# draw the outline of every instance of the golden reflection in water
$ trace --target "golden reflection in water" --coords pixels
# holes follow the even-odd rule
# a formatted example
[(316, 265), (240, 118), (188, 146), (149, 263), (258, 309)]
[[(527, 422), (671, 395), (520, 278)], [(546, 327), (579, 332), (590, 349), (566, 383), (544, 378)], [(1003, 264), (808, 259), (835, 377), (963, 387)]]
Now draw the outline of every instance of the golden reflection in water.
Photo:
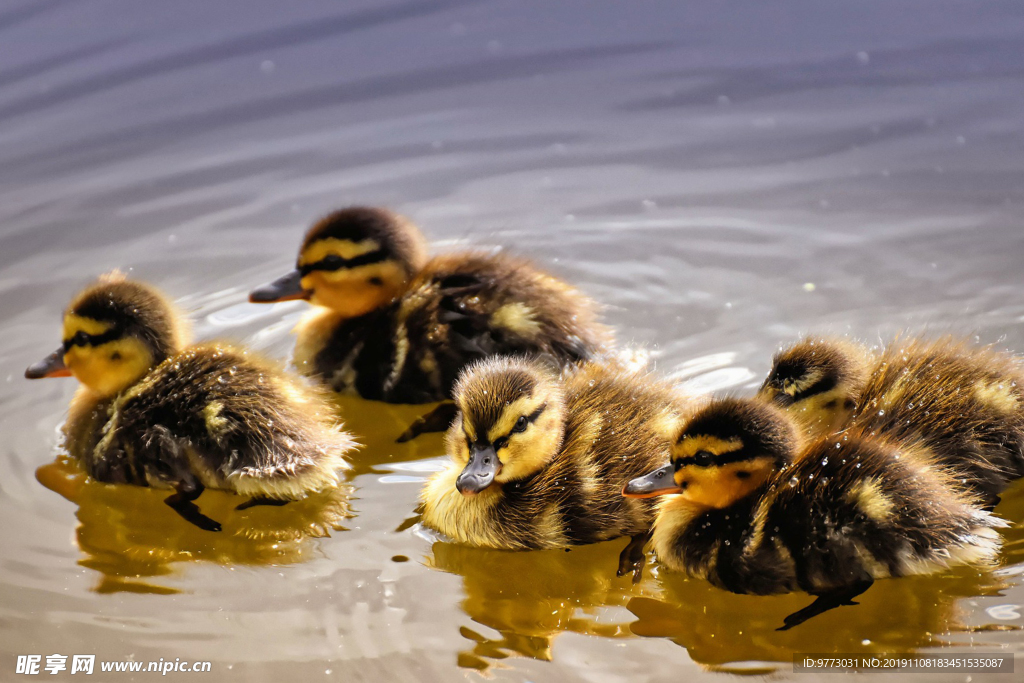
[(317, 553), (316, 539), (344, 529), (343, 523), (350, 516), (349, 501), (352, 486), (346, 485), (277, 507), (260, 506), (241, 511), (233, 509), (246, 499), (224, 492), (206, 489), (197, 502), (204, 513), (221, 523), (224, 530), (215, 533), (202, 530), (183, 519), (163, 502), (169, 491), (134, 486), (103, 484), (90, 479), (66, 455), (36, 470), (37, 480), (46, 487), (78, 505), (76, 539), (85, 556), (78, 564), (100, 572), (101, 580), (93, 589), (101, 593), (124, 591), (162, 594), (175, 593), (177, 589), (150, 583), (139, 579), (171, 574), (175, 563), (204, 561), (225, 565), (277, 565), (303, 562)]
[[(999, 576), (998, 568), (959, 567), (937, 575), (880, 580), (856, 599), (859, 605), (840, 607), (787, 631), (776, 631), (787, 615), (809, 604), (814, 598), (803, 593), (775, 596), (744, 596), (720, 590), (703, 581), (686, 578), (659, 567), (656, 578), (662, 589), (660, 598), (638, 597), (627, 606), (637, 619), (630, 627), (635, 635), (668, 638), (687, 649), (691, 659), (710, 668), (748, 673), (764, 673), (756, 669), (728, 666), (740, 662), (791, 662), (794, 653), (905, 653), (945, 643), (943, 636), (969, 629), (977, 631), (1012, 629), (1017, 625), (991, 624), (967, 627), (967, 611), (958, 601), (977, 596), (996, 596), (1015, 579)], [(1004, 546), (998, 564), (1005, 568), (1024, 563), (1024, 480), (1005, 493), (996, 513), (1011, 524), (1002, 531)]]
[[(280, 507), (257, 506), (240, 512), (233, 508), (245, 499), (224, 492), (206, 489), (197, 503), (205, 514), (222, 523), (223, 531), (215, 533), (204, 531), (185, 521), (163, 502), (169, 491), (122, 485), (107, 485), (90, 480), (67, 455), (37, 469), (37, 481), (78, 506), (76, 539), (85, 557), (78, 563), (101, 573), (102, 578), (94, 590), (103, 593), (116, 592), (175, 593), (179, 590), (140, 579), (171, 574), (175, 563), (206, 561), (224, 565), (272, 565), (301, 563), (317, 553), (316, 539), (344, 529), (343, 523), (352, 513), (348, 504), (354, 488), (347, 484)], [(433, 405), (392, 405), (344, 396), (334, 399), (347, 429), (356, 434), (361, 448), (348, 456), (353, 468), (346, 476), (350, 480), (359, 474), (374, 473), (377, 465), (443, 455), (442, 435), (429, 433), (410, 443), (398, 444), (394, 440), (418, 417), (433, 409)], [(408, 511), (395, 511), (399, 518)]]
[(1012, 487), (1002, 494), (1002, 500), (994, 512), (1011, 523), (1011, 527), (1002, 531), (1004, 541), (1001, 557), (1001, 563), (1005, 566), (1024, 564), (1024, 479), (1015, 482)]
[[(485, 671), (498, 660), (517, 655), (543, 660), (552, 660), (554, 637), (565, 631), (608, 638), (630, 638), (629, 622), (633, 619), (624, 608), (630, 600), (651, 594), (649, 584), (632, 585), (630, 578), (615, 576), (619, 553), (626, 541), (620, 540), (563, 550), (516, 552), (475, 548), (444, 542), (434, 543), (426, 562), (428, 566), (462, 576), (465, 598), (460, 605), (470, 619), (486, 629), (464, 625), (459, 632), (472, 644), (458, 655), (458, 665)], [(488, 635), (487, 630), (497, 631), (498, 637)]]
[(355, 396), (339, 395), (332, 398), (346, 429), (352, 433), (361, 447), (347, 458), (354, 466), (352, 476), (370, 473), (382, 473), (386, 471), (374, 467), (395, 462), (406, 462), (445, 455), (442, 433), (426, 433), (406, 443), (396, 443), (396, 439), (418, 418), (428, 413), (439, 404), (391, 404), (366, 400)]
[(730, 670), (730, 664), (741, 662), (791, 662), (794, 653), (905, 653), (940, 643), (935, 636), (964, 628), (956, 601), (963, 597), (995, 593), (1002, 585), (989, 573), (963, 568), (940, 576), (878, 580), (867, 592), (855, 600), (860, 604), (834, 609), (788, 631), (776, 631), (787, 615), (809, 604), (814, 598), (802, 593), (773, 596), (738, 595), (712, 587), (708, 582), (685, 578), (662, 569), (658, 578), (664, 590), (660, 599), (636, 598), (627, 606), (637, 619), (631, 626), (632, 633), (642, 636), (668, 638), (687, 649), (691, 659), (710, 668)]
[[(459, 666), (485, 671), (512, 654), (548, 661), (554, 657), (553, 644), (556, 636), (565, 631), (607, 638), (664, 637), (686, 648), (691, 659), (711, 669), (752, 675), (787, 670), (795, 652), (878, 653), (905, 653), (945, 644), (944, 636), (967, 630), (968, 611), (959, 601), (976, 596), (997, 596), (1010, 582), (991, 569), (962, 567), (934, 576), (879, 580), (852, 606), (839, 608), (788, 631), (777, 631), (785, 616), (808, 605), (814, 598), (802, 593), (774, 596), (737, 595), (661, 568), (646, 568), (643, 581), (635, 587), (628, 579), (615, 577), (618, 553), (625, 542), (624, 538), (606, 543), (556, 551), (505, 552), (437, 542), (425, 561), (428, 566), (462, 576), (465, 596), (460, 606), (470, 619), (486, 629), (466, 625), (459, 631), (471, 644), (458, 655)], [(1024, 562), (1024, 482), (1006, 497), (996, 512), (1012, 523), (1004, 532), (1006, 547), (999, 564), (1006, 567)], [(977, 631), (1017, 628), (1007, 624), (987, 624), (970, 628)]]

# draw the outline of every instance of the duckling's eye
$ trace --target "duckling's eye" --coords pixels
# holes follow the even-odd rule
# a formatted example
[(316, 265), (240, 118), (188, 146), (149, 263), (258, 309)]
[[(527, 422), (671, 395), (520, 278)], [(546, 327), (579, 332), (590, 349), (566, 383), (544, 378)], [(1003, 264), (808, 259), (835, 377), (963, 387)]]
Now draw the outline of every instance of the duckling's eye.
[(527, 429), (529, 422), (528, 418), (525, 416), (520, 416), (517, 420), (512, 430), (513, 433), (519, 433), (523, 432)]
[(501, 437), (494, 440), (492, 445), (496, 451), (501, 449), (507, 446), (509, 442), (508, 437)]
[(87, 334), (83, 331), (79, 331), (73, 336), (72, 341), (74, 345), (84, 346), (88, 344), (89, 338)]
[(113, 361), (119, 361), (123, 358), (122, 357), (120, 353), (121, 352), (115, 351), (110, 355), (110, 360)]
[(707, 467), (713, 465), (716, 457), (710, 452), (705, 450), (701, 450), (696, 452), (693, 457), (694, 459), (694, 464), (700, 467)]
[(330, 254), (322, 259), (320, 263), (324, 270), (335, 270), (339, 269), (344, 265), (345, 261), (343, 258), (335, 254)]
[(384, 284), (382, 278), (374, 276), (368, 279), (368, 283), (375, 286), (381, 286)]
[(736, 478), (741, 480), (751, 478), (751, 472), (743, 470), (739, 470), (735, 472)]

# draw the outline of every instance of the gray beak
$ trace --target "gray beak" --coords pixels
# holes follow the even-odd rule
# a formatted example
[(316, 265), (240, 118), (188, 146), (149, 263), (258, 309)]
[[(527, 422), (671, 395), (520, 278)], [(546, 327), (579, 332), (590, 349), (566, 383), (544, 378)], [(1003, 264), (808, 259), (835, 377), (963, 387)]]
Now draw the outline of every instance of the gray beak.
[(50, 377), (67, 377), (71, 376), (70, 370), (65, 366), (63, 358), (64, 354), (64, 347), (62, 346), (42, 360), (30, 365), (25, 372), (26, 379), (36, 379)]
[(250, 291), (249, 299), (250, 303), (271, 303), (299, 299), (306, 300), (310, 298), (311, 293), (303, 288), (301, 284), (302, 275), (299, 270), (295, 270), (271, 282)]
[(645, 498), (674, 493), (680, 493), (683, 489), (674, 481), (674, 466), (670, 464), (643, 476), (629, 481), (623, 488), (622, 495), (631, 498)]
[(468, 462), (456, 482), (456, 489), (464, 495), (471, 496), (482, 492), (492, 484), (501, 467), (501, 464), (492, 445), (488, 445), (482, 448), (475, 446), (471, 447), (471, 454)]

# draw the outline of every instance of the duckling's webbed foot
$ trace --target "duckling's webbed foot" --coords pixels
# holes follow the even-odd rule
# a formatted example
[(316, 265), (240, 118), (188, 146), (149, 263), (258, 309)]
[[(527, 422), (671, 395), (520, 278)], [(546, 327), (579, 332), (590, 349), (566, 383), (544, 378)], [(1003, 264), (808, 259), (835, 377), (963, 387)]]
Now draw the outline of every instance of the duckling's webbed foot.
[(187, 521), (204, 530), (218, 532), (222, 529), (221, 524), (203, 514), (194, 502), (204, 491), (203, 485), (195, 481), (181, 482), (175, 487), (177, 492), (163, 501), (173, 509)]
[(645, 548), (651, 537), (651, 531), (634, 535), (620, 554), (617, 576), (621, 577), (632, 571), (633, 576), (632, 583), (640, 583), (646, 559)]
[(454, 402), (445, 402), (415, 420), (405, 432), (395, 440), (398, 444), (412, 440), (425, 433), (446, 431), (454, 419), (458, 411)]
[(264, 497), (255, 497), (238, 505), (235, 509), (240, 511), (243, 510), (258, 506), (282, 506), (287, 504), (292, 501), (280, 499), (275, 499)]
[(776, 630), (781, 631), (787, 630), (805, 622), (811, 618), (841, 606), (852, 605), (858, 605), (852, 599), (866, 591), (872, 585), (873, 580), (868, 579), (828, 593), (820, 595), (808, 606), (784, 618), (784, 625)]

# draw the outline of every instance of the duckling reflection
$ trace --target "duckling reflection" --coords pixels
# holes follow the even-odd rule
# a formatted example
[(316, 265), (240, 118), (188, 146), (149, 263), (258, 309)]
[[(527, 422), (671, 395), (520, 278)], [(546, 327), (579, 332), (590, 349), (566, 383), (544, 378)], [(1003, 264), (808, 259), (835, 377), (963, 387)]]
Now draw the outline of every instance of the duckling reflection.
[(1002, 499), (995, 511), (996, 514), (1010, 522), (1011, 526), (1003, 531), (1003, 551), (1001, 555), (1001, 559), (1004, 566), (1011, 567), (1024, 563), (1024, 479), (1018, 479), (1007, 489), (1003, 492)]
[(346, 472), (351, 479), (364, 474), (380, 474), (389, 471), (388, 465), (398, 462), (407, 462), (437, 457), (445, 452), (443, 433), (426, 433), (411, 441), (396, 442), (395, 435), (423, 414), (424, 404), (389, 404), (365, 399), (358, 396), (334, 394), (328, 398), (338, 415), (344, 415), (346, 428), (358, 437), (360, 448), (346, 456), (351, 468)]
[(958, 603), (961, 599), (995, 593), (1004, 586), (992, 573), (961, 568), (941, 576), (910, 577), (899, 581), (883, 581), (858, 598), (858, 609), (830, 611), (815, 618), (815, 628), (775, 630), (785, 616), (803, 607), (807, 598), (798, 594), (771, 596), (738, 595), (715, 587), (708, 583), (662, 570), (657, 576), (663, 592), (659, 600), (644, 596), (631, 600), (627, 608), (637, 618), (629, 628), (637, 636), (667, 638), (686, 649), (693, 660), (710, 668), (730, 670), (740, 662), (792, 662), (794, 652), (834, 652), (863, 654), (906, 653), (942, 644), (942, 635), (963, 630), (967, 612)]
[(36, 476), (40, 483), (78, 506), (76, 540), (84, 556), (78, 563), (99, 572), (102, 578), (94, 589), (98, 592), (136, 592), (162, 594), (175, 593), (178, 589), (146, 582), (146, 578), (172, 575), (176, 563), (209, 562), (224, 565), (270, 566), (301, 563), (318, 555), (317, 539), (345, 529), (344, 521), (351, 516), (349, 505), (351, 486), (343, 485), (316, 493), (282, 507), (257, 506), (236, 513), (237, 497), (221, 491), (208, 491), (204, 496), (204, 507), (225, 520), (221, 533), (211, 534), (176, 515), (161, 514), (166, 508), (160, 491), (149, 488), (117, 486), (98, 482), (90, 478), (66, 455), (37, 469)]
[(617, 578), (608, 569), (618, 558), (618, 544), (606, 543), (525, 553), (477, 548), (445, 542), (436, 542), (426, 560), (427, 566), (463, 576), (465, 597), (460, 606), (475, 623), (498, 632), (497, 639), (476, 626), (464, 626), (460, 631), (472, 645), (458, 655), (459, 666), (486, 670), (496, 661), (514, 654), (549, 662), (553, 657), (553, 646), (556, 635), (566, 632), (610, 638), (627, 638), (632, 636), (628, 625), (632, 618), (623, 608), (631, 598), (652, 595), (648, 583), (635, 584)]

